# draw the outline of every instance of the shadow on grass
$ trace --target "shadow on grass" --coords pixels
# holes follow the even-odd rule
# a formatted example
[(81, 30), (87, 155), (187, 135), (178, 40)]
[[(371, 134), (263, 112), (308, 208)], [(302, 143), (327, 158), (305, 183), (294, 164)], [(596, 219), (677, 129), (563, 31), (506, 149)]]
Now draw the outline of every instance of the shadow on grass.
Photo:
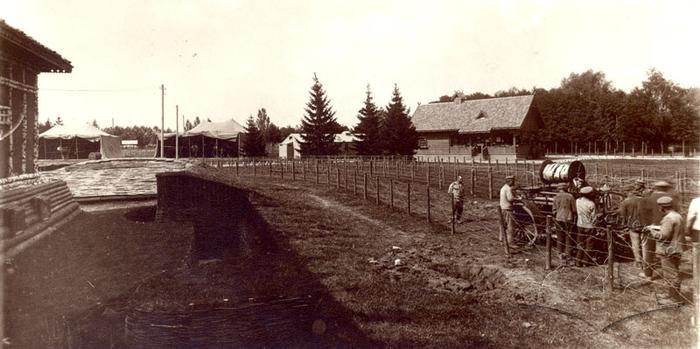
[[(377, 347), (381, 345), (368, 339), (356, 326), (351, 319), (352, 314), (331, 296), (328, 291), (289, 245), (284, 236), (273, 228), (257, 211), (247, 198), (252, 194), (247, 193), (234, 207), (219, 206), (211, 203), (189, 207), (194, 232), (188, 262), (178, 268), (169, 270), (150, 278), (123, 295), (105, 302), (110, 306), (101, 305), (84, 312), (70, 320), (67, 332), (69, 346), (73, 348), (118, 347), (177, 348), (284, 347)], [(139, 208), (126, 213), (128, 219), (143, 222), (150, 222), (155, 210)], [(253, 194), (259, 204), (272, 203), (272, 199)]]

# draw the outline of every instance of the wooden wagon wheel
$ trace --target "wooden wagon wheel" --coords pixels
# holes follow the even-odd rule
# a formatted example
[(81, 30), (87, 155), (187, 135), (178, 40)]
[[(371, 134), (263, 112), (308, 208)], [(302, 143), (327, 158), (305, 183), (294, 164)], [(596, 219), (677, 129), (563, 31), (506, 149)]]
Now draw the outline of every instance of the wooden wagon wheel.
[(530, 245), (534, 245), (539, 237), (537, 223), (536, 214), (539, 211), (535, 208), (529, 208), (524, 204), (515, 206), (513, 211), (515, 224), (515, 233), (517, 234)]

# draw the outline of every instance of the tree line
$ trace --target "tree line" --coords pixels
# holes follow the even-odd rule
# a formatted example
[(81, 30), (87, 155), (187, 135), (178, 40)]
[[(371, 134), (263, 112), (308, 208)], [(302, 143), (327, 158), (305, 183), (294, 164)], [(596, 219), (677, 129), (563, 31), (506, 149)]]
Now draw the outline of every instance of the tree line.
[[(534, 104), (538, 109), (545, 126), (536, 132), (525, 135), (524, 141), (543, 145), (552, 151), (556, 148), (561, 151), (574, 151), (577, 143), (580, 148), (590, 142), (606, 142), (612, 150), (622, 151), (623, 143), (627, 151), (631, 151), (634, 146), (638, 152), (643, 146), (647, 149), (666, 150), (670, 144), (678, 145), (697, 146), (700, 138), (700, 88), (683, 88), (672, 81), (665, 78), (661, 72), (651, 68), (647, 73), (647, 79), (628, 93), (615, 88), (603, 72), (590, 70), (580, 73), (572, 73), (561, 81), (560, 86), (549, 89), (534, 88), (530, 90), (515, 88), (497, 92), (493, 96), (480, 92), (463, 95), (464, 99), (480, 99), (534, 94)], [(456, 91), (451, 96), (445, 95), (430, 103), (450, 101), (461, 91)]]
[[(353, 144), (356, 151), (359, 155), (410, 155), (414, 153), (418, 143), (418, 136), (409, 116), (411, 110), (405, 106), (399, 88), (395, 85), (390, 103), (384, 108), (380, 108), (374, 103), (371, 90), (368, 84), (366, 92), (366, 97), (361, 108), (358, 112), (358, 123), (352, 130), (355, 137)], [(299, 131), (301, 132), (300, 149), (302, 155), (313, 156), (336, 155), (340, 153), (340, 144), (335, 141), (335, 135), (350, 129), (338, 123), (325, 90), (315, 73), (313, 81)], [(243, 145), (244, 153), (250, 156), (262, 155), (262, 140), (260, 134), (262, 128), (250, 116), (246, 127), (247, 135)]]

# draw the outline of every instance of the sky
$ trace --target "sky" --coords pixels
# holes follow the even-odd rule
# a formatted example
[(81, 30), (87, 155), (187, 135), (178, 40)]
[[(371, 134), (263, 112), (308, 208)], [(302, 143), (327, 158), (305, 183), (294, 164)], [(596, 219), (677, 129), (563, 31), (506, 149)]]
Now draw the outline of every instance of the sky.
[(542, 0), (450, 1), (358, 1), (131, 0), (109, 1), (83, 0), (0, 0), (0, 17), (72, 62), (74, 68), (71, 74), (41, 73), (39, 81), (39, 121), (60, 117), (68, 123), (97, 121), (100, 127), (141, 125), (152, 126), (161, 125), (161, 84), (165, 84), (165, 127), (175, 128), (176, 104), (187, 119), (235, 120), (244, 125), (248, 116), (263, 107), (277, 126), (299, 126), (315, 73), (325, 88), (339, 123), (354, 127), (369, 83), (377, 105), (386, 106), (397, 83), (406, 104), (413, 111), (419, 103), (427, 103), (455, 91), (492, 93), (510, 88), (557, 87), (565, 76), (591, 69), (604, 72), (615, 87), (627, 91), (641, 84), (652, 67), (683, 87), (700, 87), (700, 47), (697, 43), (700, 1), (546, 1)]

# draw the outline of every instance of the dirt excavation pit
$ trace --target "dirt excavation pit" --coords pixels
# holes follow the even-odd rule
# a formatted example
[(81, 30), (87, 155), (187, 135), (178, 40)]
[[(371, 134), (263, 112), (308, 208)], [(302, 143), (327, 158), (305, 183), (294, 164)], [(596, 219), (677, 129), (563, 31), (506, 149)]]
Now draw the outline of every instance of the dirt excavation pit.
[(441, 292), (449, 292), (458, 293), (495, 290), (506, 282), (506, 276), (498, 267), (476, 263), (466, 263), (462, 260), (459, 264), (446, 260), (438, 260), (430, 256), (434, 254), (434, 249), (439, 247), (428, 248), (422, 251), (412, 248), (405, 250), (398, 246), (393, 246), (379, 259), (371, 258), (367, 262), (373, 265), (375, 272), (384, 273), (393, 282), (410, 279), (423, 280), (429, 287)]

